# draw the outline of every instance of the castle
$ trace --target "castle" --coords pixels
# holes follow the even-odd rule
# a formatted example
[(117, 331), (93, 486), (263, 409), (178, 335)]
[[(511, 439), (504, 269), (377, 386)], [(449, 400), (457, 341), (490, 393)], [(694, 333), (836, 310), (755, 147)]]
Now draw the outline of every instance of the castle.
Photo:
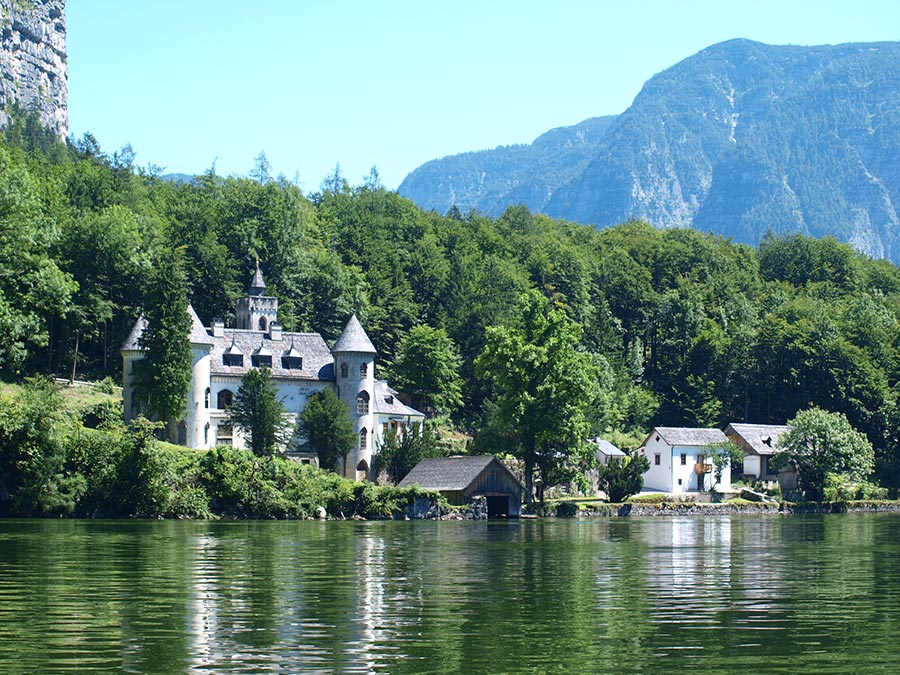
[[(312, 393), (331, 388), (346, 405), (357, 434), (356, 449), (347, 456), (342, 472), (348, 478), (363, 480), (370, 477), (373, 452), (390, 427), (402, 431), (410, 424), (424, 422), (424, 414), (403, 404), (387, 382), (375, 378), (376, 350), (356, 316), (352, 315), (334, 346), (330, 350), (319, 333), (284, 332), (278, 321), (278, 298), (265, 295), (265, 284), (258, 263), (248, 294), (236, 302), (236, 327), (227, 329), (220, 320), (205, 328), (192, 307), (187, 306), (193, 324), (189, 337), (193, 357), (192, 374), (186, 416), (179, 426), (179, 443), (199, 450), (225, 444), (245, 448), (246, 439), (230, 423), (229, 410), (243, 377), (253, 367), (268, 367), (291, 420), (295, 422)], [(140, 339), (147, 324), (143, 316), (138, 319), (122, 347), (123, 365), (123, 403), (126, 421), (135, 417), (141, 412), (133, 389), (134, 363), (144, 357)], [(305, 463), (317, 463), (316, 455), (302, 445), (304, 439), (294, 436), (285, 452)]]

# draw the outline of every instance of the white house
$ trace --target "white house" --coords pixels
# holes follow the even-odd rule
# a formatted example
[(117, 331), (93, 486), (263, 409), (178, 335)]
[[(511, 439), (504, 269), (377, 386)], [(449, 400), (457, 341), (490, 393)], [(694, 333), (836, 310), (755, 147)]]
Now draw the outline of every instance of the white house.
[(789, 427), (785, 425), (773, 425), (730, 423), (725, 430), (725, 435), (743, 449), (745, 453), (741, 474), (764, 479), (774, 480), (778, 477), (769, 470), (768, 462), (770, 457), (781, 449), (779, 443), (780, 436), (788, 431)]
[(590, 440), (596, 447), (596, 451), (595, 455), (598, 466), (606, 466), (611, 462), (619, 461), (626, 456), (626, 453), (611, 443), (599, 437)]
[(716, 483), (711, 454), (716, 445), (727, 443), (727, 438), (721, 430), (710, 428), (656, 427), (651, 431), (640, 450), (649, 460), (650, 467), (644, 475), (644, 488), (674, 494), (708, 491), (714, 487), (722, 491), (731, 490), (731, 467), (724, 467), (720, 483)]
[[(350, 318), (334, 346), (330, 350), (319, 333), (284, 332), (277, 319), (278, 298), (264, 295), (265, 285), (258, 265), (247, 296), (236, 301), (236, 328), (225, 328), (224, 322), (216, 321), (206, 329), (191, 306), (187, 308), (192, 320), (190, 339), (193, 356), (193, 371), (186, 415), (179, 427), (179, 443), (193, 448), (206, 449), (219, 445), (245, 446), (245, 438), (230, 424), (229, 409), (243, 377), (253, 367), (268, 367), (292, 423), (296, 421), (311, 394), (330, 387), (347, 406), (358, 440), (356, 450), (348, 456), (344, 473), (349, 478), (364, 479), (369, 477), (373, 454), (388, 428), (402, 429), (410, 424), (424, 422), (424, 414), (403, 404), (388, 383), (375, 378), (375, 348), (355, 315)], [(123, 402), (126, 420), (134, 419), (140, 412), (133, 385), (135, 362), (145, 357), (140, 342), (147, 321), (140, 316), (122, 347), (123, 363)], [(294, 438), (286, 451), (307, 463), (316, 463), (316, 454), (303, 451), (302, 438)]]

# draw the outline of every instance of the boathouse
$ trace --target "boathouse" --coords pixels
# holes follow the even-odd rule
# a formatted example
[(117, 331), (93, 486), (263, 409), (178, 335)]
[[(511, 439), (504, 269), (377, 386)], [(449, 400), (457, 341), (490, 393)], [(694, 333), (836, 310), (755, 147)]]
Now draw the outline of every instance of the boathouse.
[(409, 487), (416, 485), (423, 489), (439, 491), (451, 505), (463, 505), (480, 496), (485, 497), (489, 518), (518, 517), (524, 488), (507, 467), (494, 456), (460, 456), (455, 457), (424, 459), (399, 483), (398, 487)]

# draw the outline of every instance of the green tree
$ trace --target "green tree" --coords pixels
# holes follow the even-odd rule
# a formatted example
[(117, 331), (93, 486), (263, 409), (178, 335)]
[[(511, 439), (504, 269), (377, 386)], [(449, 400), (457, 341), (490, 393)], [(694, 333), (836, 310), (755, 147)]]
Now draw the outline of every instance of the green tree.
[(594, 396), (598, 375), (590, 355), (578, 349), (581, 327), (567, 318), (563, 312), (553, 309), (546, 298), (532, 290), (520, 300), (520, 320), (517, 326), (509, 328), (498, 326), (488, 327), (485, 348), (476, 361), (476, 375), (492, 383), (494, 391), (488, 410), (488, 425), (498, 438), (506, 438), (512, 445), (510, 451), (524, 461), (527, 504), (533, 503), (533, 476), (535, 468), (541, 468), (546, 488), (565, 476), (555, 471), (561, 464), (578, 469), (581, 473), (592, 465), (594, 457), (586, 441), (589, 431), (585, 413)]
[(444, 329), (436, 329), (426, 325), (414, 326), (398, 345), (393, 370), (396, 387), (412, 396), (413, 404), (423, 410), (433, 409), (435, 413), (452, 413), (462, 405), (460, 369), (461, 359), (458, 349)]
[(796, 462), (800, 484), (807, 498), (820, 500), (825, 484), (826, 475), (830, 473), (841, 475), (852, 481), (864, 481), (874, 470), (874, 449), (866, 436), (853, 428), (844, 414), (812, 408), (800, 412), (788, 422), (789, 430), (782, 435), (779, 441), (782, 457)]
[(285, 407), (277, 394), (277, 388), (271, 377), (271, 370), (264, 368), (251, 368), (243, 378), (234, 399), (230, 414), (231, 421), (235, 426), (243, 431), (249, 442), (250, 448), (255, 455), (262, 457), (274, 455), (278, 445), (286, 443), (288, 439), (288, 429), (290, 425), (287, 420)]
[(189, 340), (192, 323), (188, 310), (188, 292), (182, 251), (176, 248), (165, 261), (161, 256), (151, 268), (145, 293), (144, 314), (146, 325), (139, 344), (145, 351), (144, 358), (137, 362), (135, 376), (135, 390), (139, 400), (151, 416), (166, 423), (167, 434), (171, 442), (177, 442), (177, 425), (184, 415), (192, 373), (192, 352)]
[(306, 437), (310, 448), (317, 453), (320, 467), (330, 470), (339, 469), (343, 473), (343, 464), (348, 453), (356, 446), (356, 435), (347, 407), (329, 387), (311, 395), (299, 418), (298, 430)]
[(599, 468), (598, 487), (605, 492), (610, 502), (615, 503), (621, 503), (629, 496), (639, 493), (643, 486), (643, 474), (651, 468), (648, 458), (643, 455), (624, 456), (621, 460), (612, 461), (608, 464)]
[(708, 446), (708, 455), (713, 465), (714, 485), (720, 484), (725, 468), (734, 466), (743, 462), (745, 452), (741, 447), (731, 440), (728, 440), (723, 443), (718, 443)]
[(393, 484), (399, 483), (422, 459), (437, 457), (442, 455), (432, 428), (429, 424), (421, 425), (417, 423), (411, 425), (401, 433), (395, 428), (390, 428), (385, 435), (373, 460), (373, 468), (376, 474), (384, 470)]

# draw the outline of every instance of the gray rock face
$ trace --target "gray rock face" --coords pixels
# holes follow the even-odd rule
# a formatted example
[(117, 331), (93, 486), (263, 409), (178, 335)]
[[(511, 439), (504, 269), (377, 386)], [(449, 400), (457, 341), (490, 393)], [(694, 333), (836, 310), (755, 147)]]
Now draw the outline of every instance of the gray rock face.
[(650, 79), (628, 109), (580, 144), (571, 134), (582, 126), (571, 127), (551, 142), (516, 148), (516, 163), (511, 149), (469, 153), (427, 163), (410, 174), (398, 190), (422, 206), (445, 212), (452, 203), (496, 215), (507, 206), (520, 203), (551, 216), (604, 227), (638, 216), (659, 227), (687, 226), (724, 235), (742, 243), (757, 244), (767, 232), (795, 232), (819, 237), (830, 234), (870, 255), (900, 261), (900, 42), (870, 43), (812, 47), (772, 46), (745, 40), (733, 40), (707, 48)]
[(4, 111), (16, 101), (23, 109), (36, 111), (45, 125), (61, 137), (68, 136), (66, 26), (65, 13), (65, 0), (0, 0), (0, 125), (5, 124), (7, 117)]

